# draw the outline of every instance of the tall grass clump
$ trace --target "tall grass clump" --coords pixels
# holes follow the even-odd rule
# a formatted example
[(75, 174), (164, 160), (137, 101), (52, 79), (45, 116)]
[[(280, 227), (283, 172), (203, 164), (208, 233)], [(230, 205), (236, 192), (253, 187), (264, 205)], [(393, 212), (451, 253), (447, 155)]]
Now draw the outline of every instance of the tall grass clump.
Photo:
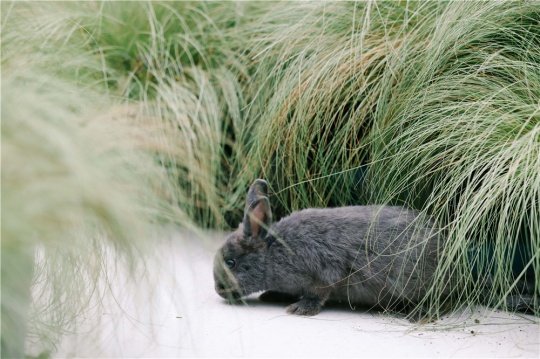
[(282, 4), (269, 14), (267, 20), (253, 29), (252, 48), (249, 54), (252, 68), (256, 69), (253, 76), (253, 100), (250, 104), (248, 119), (256, 130), (245, 135), (249, 150), (249, 167), (263, 172), (279, 195), (281, 213), (303, 207), (365, 203), (369, 197), (364, 187), (370, 155), (368, 139), (379, 113), (379, 100), (391, 89), (392, 83), (381, 81), (382, 77), (394, 71), (390, 59), (395, 57), (406, 36), (417, 24), (427, 20), (437, 9), (437, 4), (421, 3), (404, 4), (387, 2), (380, 3), (364, 2), (295, 2)]
[[(174, 185), (170, 198), (201, 226), (220, 227), (224, 225), (224, 215), (232, 206), (228, 196), (234, 161), (241, 156), (242, 147), (236, 139), (243, 132), (245, 103), (243, 86), (249, 75), (241, 58), (245, 39), (236, 29), (242, 24), (247, 9), (263, 5), (239, 2), (96, 2), (78, 3), (47, 3), (15, 4), (9, 16), (17, 30), (6, 36), (10, 41), (10, 49), (20, 52), (21, 42), (31, 49), (39, 60), (31, 63), (39, 65), (45, 63), (60, 75), (95, 88), (113, 98), (131, 101), (130, 114), (135, 125), (147, 128), (152, 132), (154, 154), (157, 162), (167, 170)], [(70, 60), (63, 63), (61, 54)]]
[(375, 200), (384, 201), (402, 201), (430, 213), (446, 225), (447, 245), (440, 268), (441, 277), (452, 272), (465, 281), (466, 292), (461, 293), (463, 300), (473, 302), (477, 300), (505, 308), (515, 306), (519, 293), (528, 292), (531, 310), (538, 314), (538, 295), (540, 288), (540, 122), (540, 11), (534, 2), (519, 3), (448, 3), (433, 24), (428, 37), (423, 33), (411, 34), (409, 41), (421, 47), (422, 51), (404, 51), (398, 55), (404, 64), (402, 77), (385, 100), (384, 115), (373, 134), (371, 178)]
[(522, 294), (532, 311), (537, 314), (540, 270), (539, 137), (539, 13), (536, 3), (402, 2), (287, 3), (277, 8), (254, 31), (252, 51), (249, 58), (254, 69), (255, 93), (249, 109), (254, 134), (247, 133), (249, 168), (260, 171), (271, 181), (281, 214), (303, 207), (368, 203), (399, 204), (414, 208), (436, 219), (447, 237), (437, 279), (424, 306), (437, 311), (445, 302), (437, 296), (450, 277), (462, 281), (456, 288), (456, 303), (482, 302), (505, 308), (523, 307)]
[[(156, 154), (156, 158), (167, 170), (175, 186), (176, 203), (200, 225), (207, 227), (224, 227), (225, 216), (236, 204), (231, 198), (230, 178), (235, 175), (232, 166), (242, 155), (241, 142), (235, 140), (244, 132), (246, 102), (244, 98), (243, 83), (247, 81), (248, 74), (243, 61), (239, 61), (245, 38), (235, 30), (242, 24), (245, 8), (258, 5), (238, 2), (144, 2), (139, 4), (106, 4), (100, 26), (87, 27), (101, 47), (108, 49), (105, 55), (109, 67), (123, 73), (123, 78), (118, 83), (123, 96), (140, 100), (143, 115), (154, 120), (156, 127), (162, 128), (162, 136), (166, 149)], [(132, 28), (133, 16), (137, 19), (137, 28)], [(125, 38), (116, 35), (126, 34)]]

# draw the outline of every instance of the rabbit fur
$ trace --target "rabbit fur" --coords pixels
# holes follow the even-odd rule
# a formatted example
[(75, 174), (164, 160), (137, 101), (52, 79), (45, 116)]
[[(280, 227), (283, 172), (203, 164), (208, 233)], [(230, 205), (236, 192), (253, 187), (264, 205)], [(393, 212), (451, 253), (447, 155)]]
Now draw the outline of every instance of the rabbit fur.
[(267, 193), (267, 183), (259, 178), (251, 186), (248, 192), (243, 220), (238, 229), (227, 237), (225, 243), (218, 251), (214, 260), (214, 281), (217, 294), (232, 301), (256, 292), (267, 291), (260, 296), (261, 300), (278, 301), (283, 299), (297, 302), (286, 307), (288, 313), (308, 316), (318, 314), (326, 301), (346, 301), (353, 305), (357, 305), (390, 308), (398, 303), (407, 305), (419, 303), (425, 295), (431, 284), (436, 268), (442, 239), (433, 221), (420, 225), (415, 222), (418, 216), (417, 212), (398, 206), (355, 206), (319, 209), (311, 208), (296, 212), (272, 224), (272, 214)]

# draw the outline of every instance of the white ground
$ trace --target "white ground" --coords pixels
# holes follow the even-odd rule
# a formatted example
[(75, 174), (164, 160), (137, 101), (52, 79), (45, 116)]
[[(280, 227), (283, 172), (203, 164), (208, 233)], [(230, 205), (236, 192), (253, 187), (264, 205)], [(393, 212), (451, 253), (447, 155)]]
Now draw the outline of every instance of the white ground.
[[(205, 237), (177, 233), (171, 236), (171, 242), (159, 245), (160, 265), (147, 264), (151, 284), (143, 282), (137, 286), (144, 290), (123, 292), (115, 290), (115, 299), (97, 314), (89, 315), (86, 325), (77, 328), (77, 333), (67, 337), (52, 355), (56, 358), (71, 357), (110, 358), (205, 357), (424, 357), (454, 358), (471, 357), (485, 358), (506, 357), (540, 358), (540, 328), (538, 317), (512, 315), (499, 311), (491, 312), (481, 308), (461, 317), (445, 317), (435, 323), (417, 327), (404, 320), (373, 312), (353, 311), (345, 307), (325, 307), (320, 314), (310, 318), (286, 315), (284, 305), (262, 303), (255, 298), (248, 299), (246, 305), (229, 305), (213, 291), (212, 260), (214, 252), (223, 238), (223, 234), (206, 234)], [(101, 319), (96, 331), (95, 328), (97, 316)]]

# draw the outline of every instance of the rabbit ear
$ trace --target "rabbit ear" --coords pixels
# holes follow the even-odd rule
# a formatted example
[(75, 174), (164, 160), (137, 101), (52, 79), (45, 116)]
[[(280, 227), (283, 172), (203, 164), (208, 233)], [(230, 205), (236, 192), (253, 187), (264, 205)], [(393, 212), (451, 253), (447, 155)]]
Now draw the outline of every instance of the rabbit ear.
[(246, 237), (256, 238), (264, 236), (266, 234), (267, 230), (271, 223), (272, 215), (269, 201), (267, 197), (260, 197), (252, 203), (245, 212), (244, 216), (243, 225), (243, 230)]
[(246, 201), (245, 212), (254, 207), (254, 203), (261, 197), (267, 197), (267, 182), (261, 179), (256, 179), (250, 187), (248, 192)]

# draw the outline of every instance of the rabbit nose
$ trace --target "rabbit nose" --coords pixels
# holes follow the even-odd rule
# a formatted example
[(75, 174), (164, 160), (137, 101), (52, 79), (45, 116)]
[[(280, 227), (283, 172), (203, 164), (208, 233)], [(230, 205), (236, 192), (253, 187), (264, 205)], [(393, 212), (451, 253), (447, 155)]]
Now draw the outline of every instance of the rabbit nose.
[(217, 284), (216, 282), (215, 289), (216, 293), (223, 298), (228, 299), (231, 297), (231, 291), (227, 289), (223, 283), (219, 282)]

